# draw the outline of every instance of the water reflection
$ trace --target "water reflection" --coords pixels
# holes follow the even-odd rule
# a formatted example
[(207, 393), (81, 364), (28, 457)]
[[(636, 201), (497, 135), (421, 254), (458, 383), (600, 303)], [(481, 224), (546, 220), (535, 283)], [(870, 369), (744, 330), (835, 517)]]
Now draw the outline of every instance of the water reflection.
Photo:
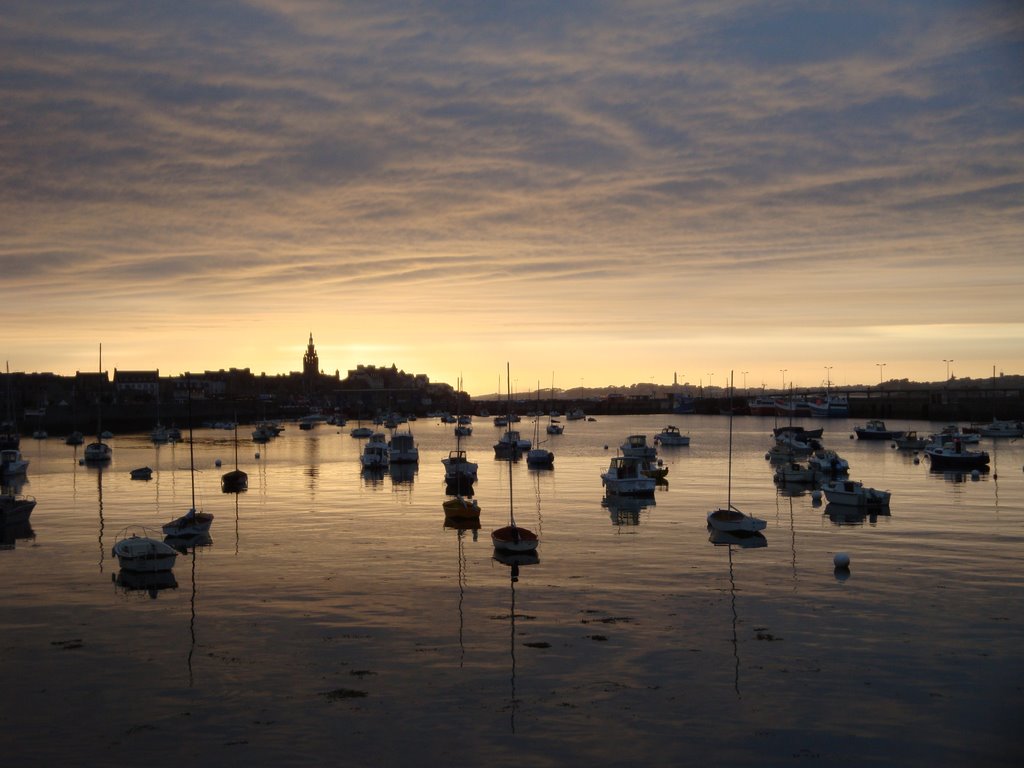
[(516, 693), (516, 655), (515, 622), (517, 617), (516, 610), (516, 593), (515, 586), (519, 578), (521, 566), (525, 566), (539, 564), (539, 556), (536, 551), (517, 553), (509, 553), (495, 550), (493, 556), (497, 562), (510, 567), (510, 611), (508, 616), (510, 623), (510, 658), (511, 662), (510, 675), (511, 696), (510, 701), (510, 732), (515, 733), (515, 717), (519, 702)]
[(846, 505), (829, 503), (824, 506), (823, 515), (827, 516), (834, 525), (841, 526), (851, 526), (862, 525), (868, 521), (872, 526), (876, 525), (879, 517), (889, 518), (891, 514), (888, 507), (871, 507), (870, 510)]
[(172, 570), (153, 572), (143, 572), (120, 569), (117, 574), (112, 576), (116, 589), (127, 595), (137, 594), (141, 597), (147, 596), (151, 599), (156, 599), (160, 591), (168, 589), (177, 589), (178, 585), (177, 581)]
[(732, 635), (731, 642), (733, 647), (734, 663), (734, 689), (738, 698), (742, 697), (740, 686), (740, 664), (738, 634), (738, 615), (736, 597), (736, 585), (733, 561), (733, 548), (751, 549), (766, 547), (767, 543), (766, 537), (760, 532), (721, 531), (714, 529), (710, 529), (709, 540), (713, 545), (726, 548), (728, 553), (730, 604), (732, 617)]
[(464, 634), (464, 612), (463, 608), (466, 589), (466, 569), (465, 538), (466, 532), (470, 530), (473, 542), (478, 541), (478, 532), (481, 527), (479, 519), (462, 519), (446, 518), (444, 522), (444, 528), (455, 530), (457, 543), (457, 580), (459, 592), (458, 605), (458, 635), (460, 652), (459, 667), (463, 668), (465, 655)]
[(655, 506), (657, 501), (652, 497), (627, 497), (614, 495), (602, 497), (601, 505), (608, 510), (612, 524), (616, 526), (637, 526), (640, 522), (640, 512), (647, 508)]
[(17, 541), (35, 540), (35, 533), (31, 526), (30, 522), (26, 520), (15, 522), (8, 522), (5, 520), (0, 520), (0, 550), (10, 550), (15, 548)]

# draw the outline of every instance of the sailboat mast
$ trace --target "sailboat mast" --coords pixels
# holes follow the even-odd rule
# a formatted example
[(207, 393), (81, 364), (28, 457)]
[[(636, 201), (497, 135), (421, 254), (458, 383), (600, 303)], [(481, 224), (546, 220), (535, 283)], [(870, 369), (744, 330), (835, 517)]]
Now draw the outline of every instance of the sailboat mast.
[(734, 415), (733, 402), (733, 372), (730, 370), (729, 418), (728, 465), (727, 498), (727, 507), (731, 509), (731, 471), (733, 440), (733, 419)]
[(188, 408), (189, 434), (190, 466), (192, 509), (196, 510), (195, 497), (194, 472), (194, 456), (193, 437), (192, 414), (191, 380), (190, 373), (186, 373), (187, 398)]
[(508, 388), (507, 403), (507, 418), (506, 431), (509, 442), (507, 447), (508, 453), (509, 487), (510, 523), (511, 527), (515, 528), (514, 513), (512, 480), (513, 454), (515, 447), (511, 439), (511, 399), (510, 376), (510, 365), (507, 361), (506, 383)]

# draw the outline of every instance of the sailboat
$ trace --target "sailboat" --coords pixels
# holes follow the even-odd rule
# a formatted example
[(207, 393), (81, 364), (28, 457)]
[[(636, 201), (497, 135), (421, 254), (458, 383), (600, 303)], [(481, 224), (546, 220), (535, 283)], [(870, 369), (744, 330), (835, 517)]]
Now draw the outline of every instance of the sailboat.
[[(511, 451), (507, 454), (509, 478), (509, 525), (492, 531), (491, 537), (494, 548), (500, 552), (511, 553), (522, 553), (535, 551), (539, 543), (539, 538), (534, 532), (516, 525), (514, 518), (514, 508), (512, 487), (513, 465), (513, 455)], [(509, 387), (508, 396), (509, 420), (511, 424), (511, 392)], [(507, 379), (510, 372), (507, 365)]]
[(707, 514), (707, 523), (710, 528), (722, 532), (745, 533), (753, 533), (764, 529), (767, 525), (764, 520), (743, 513), (731, 503), (731, 476), (732, 454), (733, 416), (734, 411), (732, 407), (733, 385), (733, 375), (731, 371), (730, 381), (729, 439), (727, 501), (726, 507), (713, 510)]
[[(538, 411), (534, 424), (535, 425), (533, 447), (527, 451), (527, 465), (533, 468), (553, 468), (554, 453), (546, 449), (540, 447), (540, 412)], [(538, 380), (537, 398), (538, 408), (540, 403), (540, 395), (539, 382)]]
[(19, 448), (20, 444), (20, 433), (16, 425), (12, 416), (12, 412), (11, 377), (8, 363), (6, 367), (6, 419), (0, 427), (0, 449), (5, 450), (15, 450)]
[(169, 522), (162, 526), (163, 533), (170, 537), (185, 537), (202, 535), (208, 533), (214, 518), (214, 514), (197, 511), (195, 499), (194, 464), (194, 454), (191, 407), (191, 383), (190, 374), (186, 373), (188, 383), (190, 472), (192, 501), (191, 508), (183, 515)]
[[(449, 494), (458, 495), (472, 491), (472, 484), (477, 480), (478, 464), (469, 461), (465, 450), (461, 449), (461, 435), (456, 432), (456, 447), (442, 462), (445, 468), (445, 481)], [(459, 383), (459, 390), (461, 394), (462, 380), (460, 376)], [(461, 413), (461, 396), (459, 401)]]
[(234, 426), (234, 439), (235, 469), (223, 474), (221, 480), (222, 493), (238, 493), (247, 490), (248, 477), (247, 473), (239, 469), (238, 464), (238, 441), (237, 414), (236, 412)]
[[(97, 396), (97, 417), (98, 421), (96, 442), (90, 443), (85, 447), (83, 457), (86, 462), (97, 463), (109, 462), (112, 457), (112, 450), (110, 446), (103, 442), (102, 417), (102, 390)], [(99, 351), (99, 372), (103, 374), (102, 365), (102, 344), (100, 344)]]
[[(564, 425), (559, 422), (555, 416), (556, 414), (553, 407), (553, 402), (549, 403), (549, 420), (546, 429), (546, 433), (550, 435), (561, 435), (564, 431)], [(554, 396), (554, 374), (552, 374), (552, 385), (550, 394), (553, 401)]]

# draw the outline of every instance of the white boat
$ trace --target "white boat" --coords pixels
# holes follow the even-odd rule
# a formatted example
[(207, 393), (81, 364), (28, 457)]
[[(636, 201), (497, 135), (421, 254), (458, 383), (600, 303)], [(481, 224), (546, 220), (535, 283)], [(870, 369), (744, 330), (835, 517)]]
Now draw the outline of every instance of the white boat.
[(673, 425), (668, 425), (654, 436), (654, 442), (666, 446), (690, 446), (690, 435), (680, 433), (679, 428)]
[[(497, 552), (510, 554), (533, 553), (539, 545), (539, 536), (528, 529), (517, 526), (514, 517), (513, 486), (513, 451), (507, 451), (509, 486), (509, 525), (494, 530), (491, 534), (492, 544)], [(511, 430), (506, 430), (509, 439), (505, 442), (512, 444)], [(509, 386), (508, 395), (509, 410), (511, 406), (511, 389)], [(507, 374), (506, 381), (511, 381)]]
[(13, 476), (25, 474), (29, 465), (29, 461), (23, 458), (20, 450), (13, 448), (8, 448), (0, 451), (0, 476)]
[(733, 419), (735, 410), (732, 406), (733, 384), (732, 380), (733, 376), (730, 372), (729, 442), (728, 453), (727, 492), (727, 506), (709, 511), (706, 516), (707, 524), (713, 530), (723, 532), (746, 532), (751, 533), (765, 529), (766, 521), (744, 513), (731, 503), (731, 478)]
[(822, 489), (829, 503), (856, 507), (889, 506), (891, 495), (890, 491), (880, 490), (864, 486), (861, 482), (847, 479), (840, 479), (827, 482), (822, 485)]
[(978, 433), (984, 437), (1004, 437), (1015, 438), (1024, 436), (1024, 426), (1021, 422), (1015, 421), (994, 419), (987, 424), (977, 426)]
[(390, 450), (383, 434), (378, 432), (371, 435), (366, 444), (360, 457), (361, 462), (364, 469), (377, 470), (383, 470), (388, 468), (390, 459)]
[(774, 398), (766, 396), (759, 396), (748, 401), (748, 406), (750, 414), (756, 416), (772, 416), (776, 415), (777, 402)]
[(609, 468), (601, 474), (602, 484), (605, 488), (607, 493), (615, 495), (638, 496), (653, 496), (657, 483), (655, 478), (644, 473), (645, 459), (637, 456), (616, 456), (611, 458)]
[(445, 480), (447, 484), (451, 485), (466, 481), (473, 483), (477, 478), (478, 464), (468, 461), (466, 451), (458, 449), (449, 452), (449, 456), (441, 461), (445, 468)]
[(620, 445), (620, 450), (623, 456), (632, 457), (643, 459), (650, 461), (655, 459), (658, 451), (654, 445), (648, 444), (646, 435), (642, 434), (627, 435), (626, 441)]
[(804, 438), (799, 432), (784, 431), (774, 436), (776, 446), (783, 452), (793, 455), (807, 455), (813, 452), (815, 448), (820, 447), (820, 443), (816, 443)]
[(141, 526), (130, 526), (120, 531), (111, 551), (112, 555), (117, 557), (122, 570), (136, 572), (152, 572), (165, 571), (173, 569), (178, 552), (156, 536), (155, 532)]
[(27, 522), (37, 502), (33, 497), (10, 493), (5, 493), (0, 496), (0, 526), (13, 525)]
[(391, 464), (413, 464), (418, 463), (419, 453), (411, 430), (406, 430), (399, 432), (394, 432), (388, 442)]
[(787, 483), (813, 483), (817, 474), (815, 469), (809, 465), (800, 463), (795, 461), (791, 461), (776, 467), (773, 478), (776, 483), (786, 484)]
[(818, 474), (825, 477), (834, 477), (840, 475), (846, 475), (849, 471), (849, 465), (848, 461), (842, 458), (835, 450), (822, 448), (816, 451), (807, 460), (809, 466), (813, 467)]

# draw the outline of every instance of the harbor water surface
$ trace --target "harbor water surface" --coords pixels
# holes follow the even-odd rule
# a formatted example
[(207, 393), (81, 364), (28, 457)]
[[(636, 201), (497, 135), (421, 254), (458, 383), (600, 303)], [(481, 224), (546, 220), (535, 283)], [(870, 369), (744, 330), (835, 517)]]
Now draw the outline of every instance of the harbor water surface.
[[(462, 445), (480, 466), (475, 494), (482, 511), (479, 531), (445, 527), (442, 459), (454, 445), (452, 426), (422, 419), (410, 424), (420, 448), (420, 465), (370, 476), (359, 468), (360, 441), (327, 424), (302, 432), (293, 423), (273, 442), (258, 446), (240, 429), (239, 464), (250, 475), (247, 493), (221, 494), (219, 476), (234, 466), (233, 432), (205, 429), (195, 431), (196, 494), (201, 508), (216, 515), (208, 545), (189, 549), (162, 583), (126, 583), (109, 551), (120, 529), (134, 523), (158, 528), (192, 504), (188, 444), (153, 446), (146, 435), (116, 436), (113, 462), (103, 470), (79, 465), (81, 451), (55, 439), (21, 442), (30, 465), (22, 491), (38, 499), (29, 530), (7, 531), (0, 557), (0, 625), (4, 665), (0, 731), (5, 765), (18, 766), (142, 761), (149, 765), (779, 765), (1020, 765), (1024, 759), (1024, 440), (981, 440), (992, 457), (991, 471), (980, 475), (931, 473), (927, 461), (882, 442), (851, 440), (853, 421), (798, 422), (825, 427), (824, 442), (850, 461), (852, 478), (893, 493), (889, 510), (863, 515), (815, 501), (805, 489), (776, 489), (766, 456), (773, 419), (740, 416), (734, 420), (731, 499), (740, 509), (768, 520), (764, 547), (717, 546), (709, 540), (705, 514), (728, 500), (728, 419), (709, 416), (619, 416), (572, 422), (544, 445), (556, 454), (553, 471), (494, 460), (499, 429), (480, 419)], [(653, 435), (670, 421), (692, 436), (691, 446), (659, 449), (669, 480), (647, 503), (605, 501), (600, 475), (628, 433)], [(494, 557), (488, 532), (508, 522), (510, 474), (516, 522), (540, 534), (539, 561), (514, 568)], [(155, 470), (149, 482), (130, 480), (128, 470), (146, 464)], [(892, 427), (935, 432), (942, 424), (899, 422)], [(850, 554), (849, 573), (833, 571), (835, 553)]]

